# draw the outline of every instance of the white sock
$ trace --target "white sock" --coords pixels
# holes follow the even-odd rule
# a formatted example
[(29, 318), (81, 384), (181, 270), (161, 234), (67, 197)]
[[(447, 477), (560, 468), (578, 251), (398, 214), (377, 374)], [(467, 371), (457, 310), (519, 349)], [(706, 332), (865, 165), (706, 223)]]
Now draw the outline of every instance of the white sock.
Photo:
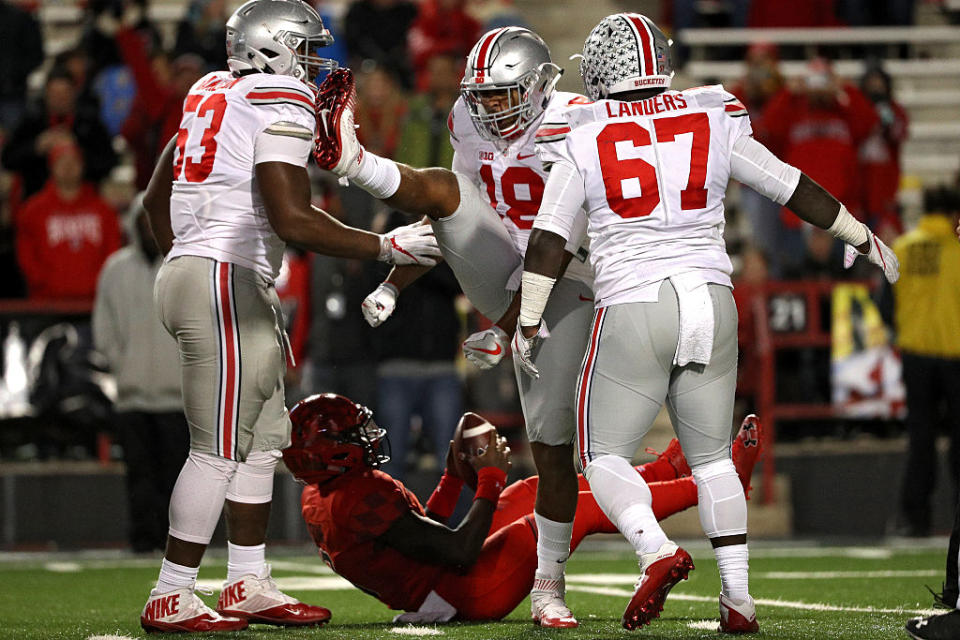
[(171, 562), (165, 558), (162, 561), (161, 569), (156, 587), (156, 593), (165, 593), (186, 587), (193, 589), (197, 579), (199, 567), (188, 567)]
[(649, 504), (634, 504), (623, 511), (617, 523), (619, 529), (634, 548), (637, 555), (652, 553), (656, 552), (668, 539), (659, 524)]
[(746, 544), (739, 544), (717, 547), (714, 551), (721, 579), (722, 594), (738, 603), (745, 601), (749, 597), (748, 586), (748, 548)]
[(612, 455), (605, 455), (591, 461), (587, 466), (584, 473), (589, 483), (595, 499), (605, 514), (631, 544), (638, 555), (657, 551), (662, 544), (668, 540), (652, 512), (652, 495), (646, 483), (627, 460), (621, 457)]
[(397, 164), (392, 160), (380, 157), (365, 150), (356, 175), (350, 179), (377, 199), (386, 199), (394, 195), (399, 188), (401, 181), (401, 176)]
[(564, 574), (566, 562), (570, 554), (570, 541), (574, 522), (559, 522), (551, 520), (535, 512), (534, 516), (538, 531), (537, 551), (538, 565), (534, 578), (546, 580), (559, 580)]
[(231, 582), (245, 575), (255, 575), (262, 578), (266, 565), (265, 560), (265, 544), (246, 546), (236, 545), (228, 541), (228, 568), (227, 581)]

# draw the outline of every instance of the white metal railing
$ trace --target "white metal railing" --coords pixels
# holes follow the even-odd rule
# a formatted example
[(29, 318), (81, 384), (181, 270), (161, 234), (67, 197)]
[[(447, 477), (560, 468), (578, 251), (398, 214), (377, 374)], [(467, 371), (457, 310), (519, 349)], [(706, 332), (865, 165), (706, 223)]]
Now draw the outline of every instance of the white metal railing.
[(740, 45), (758, 42), (770, 42), (789, 45), (823, 45), (907, 43), (920, 44), (943, 43), (960, 43), (960, 27), (942, 26), (911, 26), (904, 27), (784, 28), (756, 29), (731, 28), (715, 29), (686, 29), (678, 34), (678, 39), (690, 47), (724, 45)]
[[(893, 77), (919, 77), (960, 76), (960, 59), (909, 59), (907, 60), (884, 60), (883, 69)], [(745, 63), (741, 61), (710, 61), (692, 60), (684, 68), (684, 72), (699, 79), (714, 78), (725, 81), (742, 77), (745, 70)], [(833, 70), (842, 77), (858, 77), (864, 72), (865, 62), (858, 60), (838, 60), (833, 62)], [(785, 76), (796, 77), (804, 75), (807, 71), (807, 61), (786, 60), (780, 62), (779, 69)]]

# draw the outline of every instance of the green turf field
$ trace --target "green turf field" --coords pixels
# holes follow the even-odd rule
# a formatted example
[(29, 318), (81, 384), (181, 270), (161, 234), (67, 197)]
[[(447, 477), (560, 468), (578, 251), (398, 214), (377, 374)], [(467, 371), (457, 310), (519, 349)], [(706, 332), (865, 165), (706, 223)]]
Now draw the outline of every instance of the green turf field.
[[(688, 546), (697, 565), (689, 581), (680, 583), (672, 592), (661, 618), (642, 630), (630, 632), (621, 629), (619, 619), (636, 577), (631, 555), (619, 545), (597, 545), (579, 550), (570, 561), (568, 575), (568, 602), (582, 623), (579, 630), (549, 631), (536, 628), (529, 622), (529, 604), (525, 601), (504, 622), (399, 628), (390, 623), (393, 613), (372, 598), (344, 584), (313, 556), (272, 554), (274, 574), (283, 589), (305, 601), (324, 605), (333, 611), (333, 623), (321, 629), (287, 630), (259, 626), (234, 634), (216, 634), (217, 638), (281, 639), (313, 637), (335, 639), (434, 637), (471, 640), (510, 638), (716, 638), (718, 579), (711, 552), (700, 543)], [(864, 640), (908, 637), (902, 630), (906, 619), (933, 606), (924, 584), (939, 589), (942, 580), (946, 541), (939, 545), (918, 547), (822, 547), (764, 543), (751, 549), (751, 592), (758, 601), (761, 637), (806, 640), (833, 638)], [(41, 639), (118, 640), (144, 636), (137, 617), (157, 573), (159, 559), (102, 554), (0, 555), (0, 639)], [(226, 574), (223, 557), (206, 560), (199, 577), (204, 585), (217, 586)]]

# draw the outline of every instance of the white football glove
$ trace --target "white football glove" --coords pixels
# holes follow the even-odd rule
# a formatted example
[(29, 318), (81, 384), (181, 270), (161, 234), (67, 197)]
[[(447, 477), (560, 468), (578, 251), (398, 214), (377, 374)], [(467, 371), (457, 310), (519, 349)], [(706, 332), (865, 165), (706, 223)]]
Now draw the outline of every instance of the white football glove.
[(377, 327), (385, 321), (392, 314), (395, 309), (399, 291), (392, 283), (383, 282), (363, 300), (362, 307), (363, 317), (371, 327)]
[(532, 351), (545, 339), (549, 337), (549, 332), (544, 321), (541, 319), (540, 325), (536, 334), (531, 338), (527, 339), (523, 335), (519, 321), (511, 343), (514, 362), (523, 372), (532, 377), (537, 379), (541, 376), (539, 371), (533, 362), (533, 358)]
[(888, 282), (894, 284), (899, 278), (899, 262), (893, 250), (883, 242), (864, 224), (868, 236), (869, 250), (866, 254), (861, 254), (853, 245), (845, 244), (844, 267), (849, 269), (853, 264), (858, 256), (863, 255), (873, 264), (881, 268)]
[(441, 253), (432, 229), (428, 224), (419, 222), (396, 228), (386, 233), (381, 236), (381, 248), (378, 260), (396, 265), (409, 265), (434, 266)]
[(480, 369), (485, 370), (496, 366), (504, 356), (510, 344), (510, 339), (506, 332), (498, 326), (494, 325), (486, 330), (474, 333), (463, 342), (463, 350), (465, 358)]

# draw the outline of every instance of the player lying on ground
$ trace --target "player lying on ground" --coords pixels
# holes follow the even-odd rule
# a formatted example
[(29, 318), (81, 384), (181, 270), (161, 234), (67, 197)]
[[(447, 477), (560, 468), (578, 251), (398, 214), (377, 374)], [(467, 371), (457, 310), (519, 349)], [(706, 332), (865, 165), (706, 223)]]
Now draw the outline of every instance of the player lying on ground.
[[(510, 613), (530, 591), (537, 564), (537, 530), (532, 512), (539, 478), (531, 477), (503, 488), (510, 457), (502, 438), (481, 455), (467, 460), (479, 476), (471, 509), (457, 528), (446, 526), (464, 483), (450, 454), (443, 477), (424, 508), (402, 484), (376, 468), (388, 459), (383, 450), (387, 432), (376, 425), (370, 410), (341, 396), (323, 393), (300, 402), (291, 410), (292, 446), (284, 450), (284, 461), (293, 474), (307, 485), (302, 494), (302, 514), (325, 562), (337, 573), (393, 609), (407, 611), (396, 619), (405, 622), (439, 622), (457, 618), (461, 620), (496, 620)], [(661, 519), (697, 504), (697, 488), (676, 439), (654, 462), (635, 468), (650, 484), (655, 514)], [(581, 475), (571, 550), (591, 533), (615, 533), (617, 529), (600, 510)], [(756, 416), (748, 416), (733, 443), (733, 455), (743, 487), (747, 487), (760, 448), (761, 430)]]
[[(352, 95), (352, 80), (344, 70), (329, 80), (321, 92), (319, 115), (331, 134), (318, 140), (320, 166), (334, 170), (397, 208), (429, 217), (445, 257), (470, 302), (495, 325), (466, 338), (463, 354), (480, 368), (494, 367), (507, 352), (519, 304), (513, 306), (523, 255), (548, 174), (535, 152), (535, 134), (549, 115), (583, 96), (553, 90), (560, 73), (542, 39), (528, 29), (507, 26), (484, 33), (469, 54), (459, 97), (447, 120), (454, 153), (452, 169), (414, 169), (365, 152), (354, 163), (349, 159), (361, 151), (352, 128), (352, 113), (341, 114), (335, 103)], [(534, 356), (548, 373), (535, 380), (515, 371), (528, 439), (540, 480), (534, 516), (539, 530), (537, 575), (531, 593), (531, 609), (536, 623), (549, 627), (572, 627), (578, 623), (563, 599), (563, 575), (570, 544), (578, 490), (573, 448), (575, 422), (573, 393), (593, 311), (592, 270), (584, 263), (583, 237), (570, 241), (567, 254), (569, 262), (544, 315), (552, 337)], [(397, 293), (425, 271), (421, 266), (395, 267), (386, 280), (363, 303), (364, 316), (373, 327), (385, 321), (397, 303)]]

